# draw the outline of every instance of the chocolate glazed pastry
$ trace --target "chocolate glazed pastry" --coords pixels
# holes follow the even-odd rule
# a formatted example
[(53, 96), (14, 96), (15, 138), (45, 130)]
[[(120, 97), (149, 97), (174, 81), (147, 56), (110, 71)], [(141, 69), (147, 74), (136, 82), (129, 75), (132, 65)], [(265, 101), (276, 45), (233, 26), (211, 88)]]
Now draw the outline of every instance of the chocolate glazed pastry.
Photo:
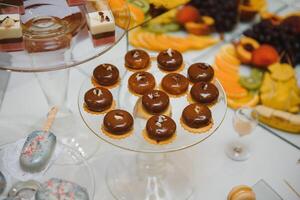
[(148, 67), (150, 63), (150, 57), (148, 53), (146, 51), (138, 49), (134, 49), (126, 53), (125, 58), (125, 66), (128, 68), (135, 70), (139, 70), (144, 69)]
[(97, 83), (102, 86), (111, 86), (117, 83), (119, 78), (119, 72), (118, 68), (111, 64), (101, 64), (94, 69), (93, 73), (93, 77), (96, 82)]
[(137, 72), (133, 74), (132, 74), (128, 80), (128, 86), (130, 90), (137, 94), (143, 95), (145, 93), (149, 91), (154, 89), (155, 85), (155, 79), (153, 75), (151, 73), (147, 72)]
[(124, 110), (116, 109), (117, 110), (113, 110), (107, 113), (104, 118), (103, 121), (104, 130), (113, 135), (123, 135), (131, 131), (133, 127), (134, 121), (132, 116), (131, 115), (131, 114)]
[(163, 112), (168, 108), (169, 104), (169, 98), (167, 94), (165, 92), (157, 90), (153, 90), (146, 93), (142, 96), (142, 104), (146, 111), (152, 114), (158, 114)]
[(186, 92), (188, 88), (189, 84), (189, 83), (188, 79), (184, 76), (180, 74), (176, 73), (171, 73), (167, 75), (162, 79), (161, 86), (163, 90), (172, 95), (180, 95)]
[(173, 119), (167, 116), (163, 115), (155, 115), (148, 120), (146, 126), (146, 131), (147, 137), (152, 140), (157, 142), (158, 143), (169, 140), (174, 136), (175, 136), (176, 128), (176, 124)]
[(86, 107), (90, 110), (96, 112), (102, 112), (108, 109), (112, 106), (113, 98), (113, 97), (111, 93), (108, 89), (101, 87), (96, 87), (98, 88), (93, 88), (89, 90), (85, 93), (84, 100)]
[(183, 58), (180, 52), (173, 50), (169, 48), (168, 50), (165, 50), (159, 53), (157, 57), (158, 67), (163, 70), (166, 71), (175, 71), (179, 69), (182, 66), (183, 62)]
[(199, 83), (195, 83), (191, 89), (190, 94), (193, 100), (199, 103), (209, 104), (213, 104), (218, 99), (219, 93), (218, 89), (217, 88), (214, 84), (210, 83), (202, 82), (197, 82)]
[(214, 75), (214, 71), (212, 67), (209, 64), (205, 63), (195, 63), (191, 65), (188, 70), (188, 77), (191, 82), (194, 83), (203, 81), (204, 82), (209, 82), (213, 79)]
[(183, 123), (187, 125), (188, 127), (196, 129), (201, 128), (207, 126), (211, 123), (212, 117), (211, 112), (207, 106), (195, 103), (193, 104), (191, 104), (186, 107), (185, 108), (182, 113), (182, 119)]

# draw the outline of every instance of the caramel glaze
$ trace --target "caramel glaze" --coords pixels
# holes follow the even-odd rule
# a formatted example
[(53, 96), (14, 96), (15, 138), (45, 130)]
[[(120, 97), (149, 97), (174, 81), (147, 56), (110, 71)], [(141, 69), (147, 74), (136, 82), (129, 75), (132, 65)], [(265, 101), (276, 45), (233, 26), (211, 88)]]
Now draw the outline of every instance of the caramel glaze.
[(118, 68), (111, 64), (101, 64), (94, 69), (93, 73), (93, 77), (96, 82), (100, 85), (105, 86), (111, 86), (118, 82), (119, 76), (119, 72)]
[(157, 57), (158, 67), (163, 70), (168, 71), (175, 71), (179, 69), (182, 66), (183, 62), (183, 58), (181, 54), (181, 53), (176, 50), (169, 49), (160, 52)]
[(147, 72), (137, 72), (133, 74), (132, 74), (128, 80), (128, 86), (130, 90), (138, 94), (142, 95), (147, 92), (154, 89), (155, 85), (155, 79), (153, 75), (151, 73)]
[(108, 132), (114, 135), (122, 135), (127, 133), (132, 130), (134, 122), (132, 115), (128, 112), (124, 110), (117, 109), (115, 110), (109, 111), (105, 116), (103, 120), (104, 129)]
[(214, 75), (214, 71), (212, 67), (208, 64), (204, 63), (195, 63), (191, 65), (188, 70), (188, 77), (190, 81), (194, 83), (203, 81), (204, 82), (209, 82), (213, 79)]
[(125, 66), (131, 69), (138, 70), (144, 69), (148, 67), (150, 62), (150, 57), (148, 53), (146, 51), (138, 49), (134, 49), (126, 53), (125, 58)]
[(112, 104), (113, 100), (113, 97), (111, 93), (108, 89), (101, 87), (96, 87), (98, 88), (93, 88), (89, 90), (85, 93), (84, 100), (85, 104), (89, 110), (97, 112), (101, 112), (106, 110), (110, 108)]
[(169, 97), (165, 92), (158, 90), (152, 90), (150, 91), (145, 93), (142, 97), (142, 104), (146, 111), (152, 114), (158, 114), (163, 112), (168, 108), (169, 104)]
[(182, 119), (185, 125), (186, 124), (188, 127), (193, 128), (201, 128), (206, 126), (210, 124), (211, 122), (212, 117), (210, 109), (207, 106), (196, 103), (192, 104), (191, 104), (184, 108), (183, 112), (182, 113)]
[(173, 119), (167, 116), (163, 115), (153, 115), (147, 122), (146, 127), (146, 131), (147, 135), (149, 138), (158, 142), (167, 140), (172, 138), (176, 131), (176, 124)]
[(176, 73), (170, 73), (163, 78), (161, 84), (162, 89), (166, 91), (168, 93), (174, 95), (178, 95), (182, 94), (187, 91), (189, 84), (189, 83), (188, 79), (184, 76), (180, 74)]
[(210, 83), (202, 82), (196, 82), (192, 87), (190, 93), (193, 100), (199, 103), (209, 104), (215, 102), (217, 99), (219, 95), (219, 92), (217, 88), (214, 84)]

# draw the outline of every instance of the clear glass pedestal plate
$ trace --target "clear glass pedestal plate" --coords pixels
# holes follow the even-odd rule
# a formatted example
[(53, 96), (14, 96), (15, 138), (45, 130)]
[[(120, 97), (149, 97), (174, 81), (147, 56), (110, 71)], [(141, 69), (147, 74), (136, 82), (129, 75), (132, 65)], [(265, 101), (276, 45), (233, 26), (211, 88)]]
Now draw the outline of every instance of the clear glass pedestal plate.
[[(84, 96), (85, 92), (94, 87), (89, 77), (83, 84), (80, 90), (78, 100), (78, 105), (82, 119), (90, 130), (99, 138), (112, 145), (128, 151), (135, 152), (134, 154), (113, 157), (106, 172), (106, 183), (112, 195), (115, 199), (130, 200), (179, 200), (188, 199), (194, 194), (193, 183), (187, 171), (182, 170), (184, 166), (179, 166), (173, 162), (168, 157), (169, 153), (186, 149), (200, 143), (210, 137), (219, 127), (223, 121), (227, 108), (227, 102), (225, 93), (220, 83), (215, 79), (215, 83), (220, 93), (217, 103), (210, 108), (212, 112), (213, 122), (212, 128), (207, 132), (196, 134), (191, 133), (182, 128), (179, 122), (182, 110), (189, 104), (187, 100), (187, 95), (177, 98), (171, 98), (170, 101), (172, 108), (172, 117), (175, 121), (177, 125), (176, 138), (172, 143), (165, 145), (157, 145), (151, 144), (144, 139), (142, 132), (146, 124), (146, 120), (134, 116), (134, 130), (132, 135), (124, 139), (113, 139), (101, 132), (101, 126), (104, 115), (99, 115), (91, 114), (84, 109)], [(128, 92), (127, 82), (129, 77), (133, 72), (127, 71), (124, 66), (124, 58), (117, 58), (109, 63), (119, 67), (120, 74), (123, 74), (119, 87), (115, 88), (111, 91), (116, 102), (116, 107), (127, 111), (133, 113), (138, 97)], [(157, 86), (164, 74), (157, 69), (154, 57), (152, 60), (152, 66), (148, 71), (152, 73), (156, 79)]]
[[(78, 151), (59, 142), (56, 145), (56, 149), (49, 163), (43, 171), (34, 173), (22, 171), (19, 165), (19, 158), (21, 149), (26, 138), (20, 139), (19, 137), (18, 140), (11, 143), (4, 144), (0, 146), (0, 171), (4, 176), (6, 180), (6, 184), (5, 189), (1, 195), (0, 193), (0, 198), (3, 199), (9, 195), (15, 194), (16, 195), (14, 199), (34, 199), (35, 191), (28, 186), (31, 184), (24, 184), (19, 191), (11, 189), (21, 182), (25, 183), (28, 181), (33, 181), (40, 184), (53, 178), (56, 178), (76, 183), (82, 187), (85, 188), (90, 199), (94, 199), (95, 189), (95, 185), (94, 174), (92, 169), (87, 161), (81, 155)], [(73, 163), (79, 163), (76, 165), (61, 165), (64, 159), (71, 159)], [(6, 130), (11, 130), (11, 127), (2, 127)], [(15, 128), (22, 132), (19, 127)]]
[[(28, 0), (24, 2), (25, 13), (20, 15), (20, 19), (22, 26), (24, 50), (18, 51), (0, 52), (0, 69), (6, 71), (35, 73), (38, 80), (47, 100), (49, 107), (55, 106), (59, 107), (59, 112), (52, 131), (56, 133), (58, 137), (63, 143), (73, 147), (80, 151), (85, 158), (89, 158), (95, 153), (98, 148), (98, 143), (93, 140), (81, 124), (80, 117), (71, 111), (66, 104), (69, 81), (70, 68), (87, 62), (99, 57), (107, 52), (119, 42), (126, 34), (129, 26), (130, 18), (129, 10), (126, 4), (122, 5), (116, 10), (111, 10), (117, 22), (115, 33), (115, 42), (99, 46), (94, 46), (86, 24), (86, 15), (87, 9), (83, 6), (68, 6), (67, 0)], [(0, 14), (4, 14), (7, 10), (0, 9)], [(10, 6), (14, 9), (9, 9), (16, 11), (15, 6)]]

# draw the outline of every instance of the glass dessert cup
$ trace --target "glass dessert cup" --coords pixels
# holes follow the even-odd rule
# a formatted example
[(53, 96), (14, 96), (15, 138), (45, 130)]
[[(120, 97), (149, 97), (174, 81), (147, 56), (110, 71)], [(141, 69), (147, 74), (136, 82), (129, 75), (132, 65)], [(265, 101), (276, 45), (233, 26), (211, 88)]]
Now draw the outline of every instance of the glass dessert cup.
[[(96, 136), (112, 145), (135, 153), (130, 155), (122, 156), (113, 158), (106, 173), (106, 182), (111, 193), (115, 199), (124, 199), (136, 200), (147, 199), (151, 200), (160, 199), (176, 200), (188, 199), (194, 194), (193, 185), (187, 173), (183, 171), (174, 163), (168, 157), (169, 153), (185, 149), (200, 143), (212, 135), (218, 128), (224, 119), (227, 108), (227, 102), (225, 93), (220, 83), (216, 79), (215, 83), (220, 93), (217, 103), (211, 109), (214, 122), (213, 127), (208, 131), (203, 133), (195, 134), (186, 131), (180, 124), (179, 120), (183, 108), (189, 104), (185, 95), (179, 98), (170, 98), (172, 109), (172, 117), (175, 121), (177, 125), (176, 138), (172, 143), (165, 145), (156, 144), (158, 145), (151, 144), (143, 138), (142, 132), (146, 124), (146, 120), (134, 116), (134, 129), (132, 134), (126, 138), (122, 139), (113, 139), (101, 132), (101, 124), (105, 114), (97, 115), (87, 112), (84, 107), (84, 96), (85, 92), (94, 87), (89, 77), (83, 84), (80, 90), (79, 95), (78, 104), (81, 116), (87, 126)], [(116, 102), (116, 108), (124, 109), (132, 114), (138, 97), (128, 92), (127, 81), (130, 76), (133, 72), (125, 71), (124, 66), (123, 59), (116, 59), (110, 63), (116, 66), (121, 66), (120, 73), (123, 76), (119, 87), (111, 90)], [(152, 67), (147, 71), (152, 73), (156, 77), (157, 86), (165, 74), (161, 73), (156, 67)], [(156, 66), (154, 58), (151, 65)]]
[[(92, 170), (87, 161), (83, 158), (79, 152), (61, 143), (56, 143), (56, 149), (58, 149), (59, 154), (55, 155), (46, 168), (46, 169), (39, 173), (35, 173), (31, 174), (27, 172), (23, 172), (18, 170), (15, 166), (12, 161), (8, 161), (7, 158), (16, 157), (18, 156), (15, 151), (11, 151), (11, 149), (18, 149), (16, 145), (20, 140), (0, 146), (0, 170), (4, 175), (6, 179), (7, 183), (4, 192), (0, 195), (0, 199), (6, 197), (13, 185), (20, 181), (26, 181), (33, 180), (42, 183), (52, 178), (57, 178), (73, 182), (87, 189), (88, 194), (90, 199), (94, 199), (95, 185), (94, 175)], [(34, 194), (33, 190), (26, 189), (28, 190), (22, 189), (18, 194), (20, 199), (31, 199)], [(58, 164), (67, 158), (73, 160), (73, 162), (80, 163), (77, 165), (62, 165)]]
[[(65, 144), (77, 149), (85, 158), (90, 158), (98, 149), (98, 142), (91, 137), (91, 134), (86, 134), (87, 130), (80, 119), (80, 117), (68, 109), (66, 104), (69, 80), (69, 68), (84, 63), (102, 55), (108, 51), (120, 41), (126, 34), (130, 18), (129, 11), (126, 3), (118, 9), (118, 14), (123, 17), (120, 21), (122, 28), (116, 25), (115, 36), (115, 42), (95, 47), (92, 42), (86, 25), (85, 14), (85, 9), (79, 6), (69, 7), (66, 0), (59, 0), (55, 1), (49, 0), (44, 1), (38, 0), (29, 0), (24, 2), (25, 10), (25, 14), (20, 16), (23, 24), (23, 38), (26, 50), (13, 52), (0, 52), (0, 69), (11, 71), (26, 72), (34, 72), (50, 107), (56, 106), (59, 107), (59, 113), (53, 127), (53, 131), (57, 134), (58, 139)], [(72, 164), (73, 160), (63, 160), (65, 164)], [(116, 11), (112, 10), (113, 14)]]
[(251, 134), (253, 130), (254, 130), (258, 123), (258, 116), (256, 112), (252, 109), (248, 107), (243, 107), (241, 108), (236, 110), (233, 117), (232, 121), (234, 129), (239, 135), (238, 139), (228, 144), (225, 149), (225, 152), (230, 159), (237, 161), (242, 161), (246, 160), (250, 157), (251, 153), (250, 147), (249, 146), (246, 140), (247, 135)]

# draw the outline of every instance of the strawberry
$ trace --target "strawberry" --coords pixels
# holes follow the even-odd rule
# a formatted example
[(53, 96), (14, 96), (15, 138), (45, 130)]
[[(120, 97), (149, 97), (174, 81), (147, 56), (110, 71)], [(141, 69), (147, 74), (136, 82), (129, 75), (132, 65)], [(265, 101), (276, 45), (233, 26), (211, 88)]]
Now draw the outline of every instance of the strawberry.
[(183, 25), (184, 24), (188, 22), (196, 22), (200, 17), (200, 13), (197, 8), (194, 7), (189, 5), (185, 5), (187, 6), (184, 6), (178, 10), (176, 16), (176, 20), (178, 23)]
[(259, 47), (252, 52), (252, 64), (256, 66), (261, 68), (265, 68), (279, 60), (279, 56), (278, 53), (274, 47), (266, 44), (264, 44)]

